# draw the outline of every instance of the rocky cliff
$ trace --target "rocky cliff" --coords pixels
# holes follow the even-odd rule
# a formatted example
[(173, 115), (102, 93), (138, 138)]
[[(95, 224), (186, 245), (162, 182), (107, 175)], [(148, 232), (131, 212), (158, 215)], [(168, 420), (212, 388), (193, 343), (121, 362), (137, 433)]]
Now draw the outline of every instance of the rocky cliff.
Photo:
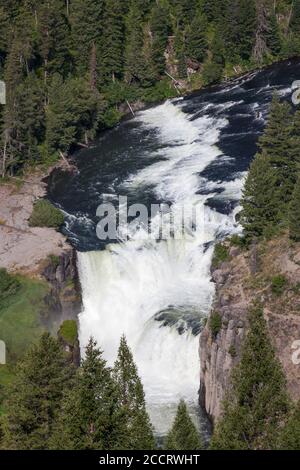
[[(216, 293), (213, 308), (205, 328), (201, 334), (200, 343), (201, 371), (200, 401), (210, 417), (214, 420), (218, 419), (222, 410), (222, 401), (229, 382), (232, 369), (239, 360), (242, 342), (247, 330), (247, 311), (251, 303), (255, 300), (261, 301), (273, 343), (286, 375), (289, 393), (294, 400), (300, 399), (300, 244), (292, 244), (285, 235), (271, 241), (252, 246), (247, 250), (228, 246), (228, 259), (215, 267), (212, 271), (212, 277), (216, 285)], [(220, 326), (212, 328), (212, 318), (217, 318)]]

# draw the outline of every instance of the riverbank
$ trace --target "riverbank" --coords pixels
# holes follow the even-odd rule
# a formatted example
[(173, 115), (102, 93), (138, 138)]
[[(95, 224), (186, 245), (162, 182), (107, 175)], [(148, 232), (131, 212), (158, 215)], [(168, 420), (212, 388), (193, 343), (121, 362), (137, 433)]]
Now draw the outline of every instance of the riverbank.
[(26, 175), (21, 179), (12, 179), (0, 183), (0, 266), (10, 272), (23, 274), (31, 276), (39, 276), (41, 268), (41, 263), (50, 256), (59, 257), (70, 250), (70, 246), (63, 235), (54, 229), (50, 228), (29, 227), (29, 220), (33, 207), (35, 201), (45, 196), (47, 186), (43, 179), (51, 172), (53, 168), (47, 171), (37, 170)]

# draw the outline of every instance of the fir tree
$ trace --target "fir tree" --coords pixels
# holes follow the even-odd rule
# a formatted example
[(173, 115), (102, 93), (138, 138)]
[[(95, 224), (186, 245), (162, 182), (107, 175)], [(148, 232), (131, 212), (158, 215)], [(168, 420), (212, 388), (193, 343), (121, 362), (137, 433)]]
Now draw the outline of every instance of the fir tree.
[(295, 34), (295, 36), (299, 38), (300, 36), (300, 0), (293, 0), (293, 5), (292, 15), (290, 23), (290, 27), (291, 31)]
[(207, 40), (207, 22), (206, 18), (202, 15), (198, 14), (192, 21), (187, 33), (186, 44), (186, 55), (191, 59), (198, 62), (203, 62), (206, 57), (208, 45)]
[(124, 70), (124, 54), (125, 32), (125, 28), (123, 8), (121, 2), (116, 2), (113, 0), (107, 0), (105, 6), (104, 18), (105, 32), (103, 39), (101, 59), (101, 75), (105, 81), (118, 79), (122, 78)]
[(65, 80), (57, 73), (52, 80), (49, 89), (49, 103), (46, 110), (46, 141), (48, 154), (52, 155), (58, 152), (67, 153), (75, 142), (80, 142), (82, 138), (88, 143), (89, 138), (93, 138), (97, 127), (100, 109), (102, 105), (101, 99), (90, 86), (90, 83), (81, 78)]
[(39, 49), (44, 65), (44, 76), (46, 81), (48, 77), (58, 72), (65, 77), (71, 68), (71, 58), (69, 50), (69, 29), (61, 0), (49, 0), (49, 1), (42, 3), (38, 10), (38, 19)]
[(267, 125), (263, 135), (259, 141), (259, 146), (263, 152), (269, 159), (271, 165), (276, 171), (279, 196), (278, 202), (281, 202), (281, 209), (283, 213), (286, 212), (287, 205), (290, 201), (296, 180), (297, 176), (297, 162), (299, 157), (294, 154), (293, 145), (293, 121), (291, 113), (291, 107), (287, 102), (281, 103), (278, 96), (275, 94), (271, 107)]
[(164, 6), (160, 4), (155, 4), (151, 12), (150, 25), (152, 36), (152, 59), (154, 63), (156, 73), (158, 77), (164, 73), (166, 64), (164, 54), (167, 44), (169, 32), (169, 23), (168, 12)]
[(279, 54), (281, 50), (281, 40), (279, 27), (275, 13), (272, 13), (269, 20), (269, 29), (266, 35), (266, 43), (269, 50), (275, 56)]
[(7, 414), (5, 417), (3, 429), (4, 433), (3, 442), (3, 447), (7, 449), (29, 450), (42, 449), (47, 449), (48, 441), (53, 429), (54, 418), (60, 407), (63, 391), (68, 386), (73, 370), (67, 365), (65, 356), (58, 343), (46, 332), (41, 338), (38, 344), (33, 346), (23, 360), (18, 365), (15, 378), (8, 392)]
[(293, 194), (289, 210), (289, 230), (290, 238), (295, 241), (298, 242), (300, 241), (300, 177), (298, 177), (297, 183), (296, 183)]
[(178, 407), (176, 417), (173, 424), (172, 428), (169, 433), (166, 439), (165, 446), (165, 450), (198, 450), (203, 449), (203, 444), (200, 436), (196, 428), (189, 415), (187, 407), (184, 401), (185, 400), (181, 400)]
[(137, 368), (134, 362), (132, 354), (127, 344), (125, 337), (122, 336), (117, 359), (114, 366), (114, 378), (117, 385), (118, 393), (122, 410), (124, 414), (126, 426), (123, 443), (123, 449), (130, 450), (150, 450), (155, 448), (153, 432), (149, 417), (146, 410), (145, 398), (142, 384), (138, 374)]
[(71, 450), (111, 450), (117, 448), (123, 437), (123, 421), (118, 402), (118, 398), (116, 392), (116, 388), (111, 376), (111, 372), (102, 356), (102, 352), (96, 346), (96, 342), (91, 338), (86, 349), (85, 357), (80, 368), (77, 373), (74, 383), (64, 396), (60, 412), (57, 417), (54, 431), (51, 440), (51, 447), (54, 449)]
[(104, 0), (72, 0), (71, 7), (70, 21), (72, 28), (72, 48), (77, 68), (78, 74), (82, 75), (86, 73), (89, 69), (91, 53), (93, 45), (95, 46), (98, 54), (100, 50), (103, 22)]
[(258, 237), (270, 234), (274, 228), (278, 224), (279, 216), (278, 205), (277, 176), (276, 172), (272, 167), (268, 157), (263, 153), (257, 155), (252, 163), (245, 184), (241, 204), (242, 204), (241, 221), (246, 235), (252, 237)]
[(141, 13), (138, 7), (134, 1), (128, 14), (127, 23), (127, 39), (125, 56), (126, 60), (126, 81), (129, 83), (136, 81), (141, 82), (143, 78), (144, 64), (143, 57), (141, 53), (143, 49), (144, 43), (144, 36), (142, 24), (142, 18)]
[(300, 450), (300, 401), (294, 407), (288, 419), (280, 436), (277, 448), (281, 450)]
[(286, 391), (286, 383), (282, 368), (276, 356), (269, 337), (261, 306), (253, 305), (249, 312), (249, 330), (243, 345), (240, 363), (233, 372), (231, 386), (224, 403), (223, 415), (217, 424), (215, 428), (211, 443), (211, 449), (244, 450), (275, 449), (279, 434), (289, 408), (289, 401)]

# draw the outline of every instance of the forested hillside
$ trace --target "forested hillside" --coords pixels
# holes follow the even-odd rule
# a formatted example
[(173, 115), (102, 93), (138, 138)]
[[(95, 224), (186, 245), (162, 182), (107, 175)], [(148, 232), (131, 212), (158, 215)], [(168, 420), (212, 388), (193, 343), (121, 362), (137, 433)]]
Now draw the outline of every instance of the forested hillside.
[[(71, 151), (77, 143), (88, 144), (98, 130), (115, 125), (121, 117), (120, 103), (139, 100), (147, 102), (174, 96), (180, 87), (190, 89), (216, 82), (227, 76), (286, 57), (300, 53), (300, 0), (97, 0), (0, 0), (0, 75), (7, 85), (7, 104), (1, 106), (0, 174), (3, 176), (21, 171), (27, 165), (52, 162)], [(166, 75), (166, 70), (176, 81)]]

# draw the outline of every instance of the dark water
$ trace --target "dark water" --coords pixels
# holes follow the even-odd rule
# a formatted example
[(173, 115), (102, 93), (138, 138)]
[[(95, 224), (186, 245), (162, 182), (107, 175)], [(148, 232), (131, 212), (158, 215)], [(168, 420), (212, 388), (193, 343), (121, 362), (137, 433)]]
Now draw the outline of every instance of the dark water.
[[(128, 195), (130, 203), (136, 201), (147, 204), (158, 200), (151, 185), (136, 193), (128, 192), (121, 184), (131, 175), (162, 158), (161, 151), (163, 147), (155, 129), (144, 128), (140, 119), (134, 119), (122, 123), (114, 129), (103, 133), (94, 143), (93, 147), (78, 152), (75, 157), (80, 173), (71, 176), (56, 170), (51, 176), (48, 197), (67, 213), (66, 221), (63, 231), (78, 250), (85, 251), (102, 248), (102, 243), (96, 238), (95, 227), (98, 220), (95, 215), (98, 205), (102, 203), (106, 194)], [(290, 60), (233, 81), (226, 85), (200, 92), (181, 100), (172, 103), (180, 108), (192, 122), (202, 116), (227, 119), (228, 123), (221, 131), (218, 146), (225, 158), (220, 165), (220, 159), (211, 162), (200, 175), (210, 181), (230, 181), (237, 172), (245, 172), (256, 151), (257, 140), (263, 129), (273, 93), (277, 90), (285, 100), (290, 98), (292, 82), (300, 78), (300, 60)], [(221, 212), (226, 212), (232, 209), (232, 201), (221, 201), (212, 197), (207, 203)], [(199, 194), (205, 193), (206, 189), (199, 187)], [(152, 155), (159, 153), (157, 157)]]
[[(213, 245), (217, 239), (240, 230), (235, 218), (245, 174), (257, 148), (257, 140), (264, 128), (272, 95), (276, 91), (285, 99), (290, 100), (292, 83), (300, 77), (300, 59), (279, 64), (215, 88), (205, 90), (183, 99), (177, 99), (141, 112), (134, 119), (123, 122), (116, 128), (101, 135), (92, 148), (80, 151), (75, 157), (79, 172), (73, 175), (55, 171), (49, 179), (49, 198), (66, 212), (66, 221), (63, 231), (79, 251), (78, 260), (83, 297), (83, 310), (80, 316), (80, 342), (84, 346), (91, 334), (99, 342), (110, 365), (114, 363), (120, 335), (125, 334), (133, 352), (145, 389), (148, 408), (157, 433), (163, 436), (170, 427), (179, 399), (184, 397), (196, 422), (200, 420), (208, 436), (209, 430), (197, 405), (197, 392), (199, 384), (199, 336), (214, 295), (214, 286), (210, 278), (210, 267)], [(178, 203), (200, 204), (206, 215), (191, 240), (168, 240), (162, 243), (135, 240), (110, 246), (103, 250), (105, 244), (96, 237), (96, 208), (104, 201), (116, 204), (118, 195), (127, 195), (130, 203), (171, 202), (176, 209)]]

